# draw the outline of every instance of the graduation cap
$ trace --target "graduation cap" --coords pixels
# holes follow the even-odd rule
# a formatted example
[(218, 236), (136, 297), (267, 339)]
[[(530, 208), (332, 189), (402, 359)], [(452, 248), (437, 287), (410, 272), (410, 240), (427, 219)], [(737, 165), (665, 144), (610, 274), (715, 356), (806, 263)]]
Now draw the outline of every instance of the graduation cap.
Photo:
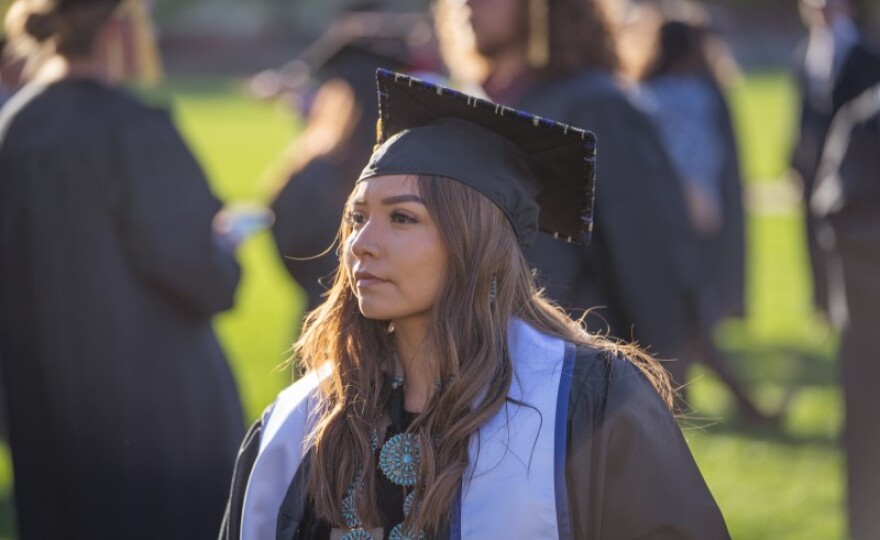
[(595, 172), (596, 137), (590, 132), (536, 116), (381, 68), (377, 73), (380, 115), (377, 148), (357, 181), (387, 175), (430, 175), (451, 178), (479, 191), (502, 210), (514, 229), (521, 245), (530, 244), (539, 230), (570, 242), (585, 245), (589, 242), (592, 226)]
[(421, 29), (430, 33), (430, 20), (425, 16), (414, 13), (402, 14), (373, 11), (358, 11), (345, 14), (334, 21), (326, 31), (299, 56), (298, 60), (304, 63), (311, 73), (329, 72), (332, 76), (337, 64), (345, 64), (350, 57), (380, 67), (400, 69), (411, 64), (413, 59), (408, 43), (413, 40), (413, 33)]
[[(301, 114), (306, 115), (319, 85), (336, 78), (344, 79), (354, 90), (359, 101), (373, 103), (374, 75), (377, 68), (381, 67), (396, 70), (408, 70), (420, 61), (414, 50), (431, 37), (431, 23), (427, 15), (420, 13), (392, 13), (356, 10), (347, 12), (337, 17), (323, 33), (294, 59), (277, 69), (266, 69), (252, 77), (249, 83), (249, 92), (262, 99), (272, 99), (286, 95)], [(364, 9), (375, 7), (365, 4)]]

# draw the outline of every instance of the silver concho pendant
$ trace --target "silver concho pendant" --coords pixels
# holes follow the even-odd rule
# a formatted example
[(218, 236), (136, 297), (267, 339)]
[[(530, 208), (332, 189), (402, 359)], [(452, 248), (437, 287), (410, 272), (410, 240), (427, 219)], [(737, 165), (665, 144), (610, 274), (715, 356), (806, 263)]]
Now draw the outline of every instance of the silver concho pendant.
[(421, 531), (414, 532), (410, 530), (411, 531), (404, 532), (404, 524), (401, 523), (393, 528), (389, 536), (389, 540), (425, 540), (425, 534)]
[(400, 433), (389, 439), (383, 446), (380, 454), (379, 465), (384, 474), (395, 484), (405, 486), (413, 486), (416, 482), (419, 468), (420, 456), (420, 450), (417, 436), (409, 433)]
[(361, 528), (352, 530), (343, 536), (341, 540), (374, 540), (372, 534)]

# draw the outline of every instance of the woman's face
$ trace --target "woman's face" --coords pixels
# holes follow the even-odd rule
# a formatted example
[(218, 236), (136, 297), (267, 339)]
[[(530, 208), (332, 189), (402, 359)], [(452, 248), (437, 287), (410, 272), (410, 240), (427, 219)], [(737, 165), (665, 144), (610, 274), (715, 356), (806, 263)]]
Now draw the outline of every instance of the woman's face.
[(404, 175), (374, 177), (358, 183), (350, 199), (345, 215), (352, 229), (343, 250), (343, 261), (362, 314), (367, 318), (393, 321), (398, 324), (417, 319), (428, 319), (430, 312), (445, 282), (448, 263), (448, 253), (438, 227), (429, 214), (419, 192), (416, 178)]

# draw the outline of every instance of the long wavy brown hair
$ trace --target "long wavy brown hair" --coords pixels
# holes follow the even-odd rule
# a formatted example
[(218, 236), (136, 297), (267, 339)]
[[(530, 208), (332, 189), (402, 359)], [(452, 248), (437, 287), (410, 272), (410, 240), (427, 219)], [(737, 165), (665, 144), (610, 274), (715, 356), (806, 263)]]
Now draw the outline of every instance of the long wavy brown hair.
[[(408, 525), (429, 533), (444, 527), (468, 461), (469, 438), (505, 404), (514, 373), (508, 349), (507, 332), (511, 317), (518, 317), (541, 332), (567, 340), (626, 354), (645, 373), (671, 407), (672, 392), (667, 374), (659, 364), (638, 349), (589, 335), (578, 321), (572, 320), (539, 291), (510, 225), (500, 209), (473, 189), (446, 178), (423, 176), (417, 178), (418, 190), (440, 231), (449, 253), (447, 281), (432, 310), (429, 332), (421, 348), (433, 372), (440, 374), (441, 385), (408, 430), (418, 436), (421, 452), (420, 479), (416, 486), (416, 512), (409, 514)], [(370, 442), (372, 431), (384, 411), (383, 370), (392, 370), (389, 321), (369, 320), (360, 313), (345, 265), (340, 265), (325, 302), (308, 316), (300, 339), (295, 343), (295, 354), (307, 372), (331, 368), (318, 389), (320, 397), (311, 442), (314, 448), (308, 492), (320, 517), (342, 528), (342, 501), (347, 487), (360, 471), (363, 493), (376, 493), (376, 464)], [(377, 526), (382, 522), (374, 496), (357, 498), (358, 513), (365, 523)], [(340, 248), (345, 250), (352, 229), (344, 220), (339, 233)], [(489, 301), (492, 278), (497, 280), (496, 301)]]

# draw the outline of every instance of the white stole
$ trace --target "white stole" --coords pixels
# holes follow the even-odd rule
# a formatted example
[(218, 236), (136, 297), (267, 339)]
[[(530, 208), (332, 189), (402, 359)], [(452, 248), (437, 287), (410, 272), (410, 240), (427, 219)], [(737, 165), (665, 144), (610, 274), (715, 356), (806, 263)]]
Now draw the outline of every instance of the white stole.
[(509, 403), (479, 430), (479, 438), (473, 437), (470, 447), (471, 466), (464, 476), (462, 485), (460, 523), (461, 539), (473, 540), (491, 538), (540, 540), (559, 538), (556, 502), (555, 461), (555, 432), (558, 396), (565, 352), (565, 341), (544, 335), (517, 319), (510, 325), (509, 342), (515, 373), (509, 396), (534, 408)]
[[(460, 515), (455, 517), (463, 540), (498, 538), (538, 540), (559, 538), (556, 477), (559, 461), (556, 432), (558, 399), (565, 354), (565, 343), (560, 339), (542, 334), (516, 318), (509, 326), (509, 343), (515, 376), (508, 396), (529, 405), (507, 404), (473, 436), (469, 449), (471, 463), (462, 480)], [(310, 413), (314, 406), (319, 377), (313, 374), (303, 378), (281, 393), (267, 413), (258, 454), (248, 480), (242, 510), (241, 540), (266, 540), (275, 538), (278, 514), (288, 489), (305, 453), (305, 440), (311, 428)]]
[(307, 450), (305, 443), (312, 426), (310, 412), (315, 407), (316, 392), (321, 379), (318, 374), (312, 373), (304, 377), (280, 393), (278, 397), (265, 414), (258, 455), (254, 462), (246, 488), (242, 509), (241, 540), (275, 539), (279, 511), (291, 482)]

